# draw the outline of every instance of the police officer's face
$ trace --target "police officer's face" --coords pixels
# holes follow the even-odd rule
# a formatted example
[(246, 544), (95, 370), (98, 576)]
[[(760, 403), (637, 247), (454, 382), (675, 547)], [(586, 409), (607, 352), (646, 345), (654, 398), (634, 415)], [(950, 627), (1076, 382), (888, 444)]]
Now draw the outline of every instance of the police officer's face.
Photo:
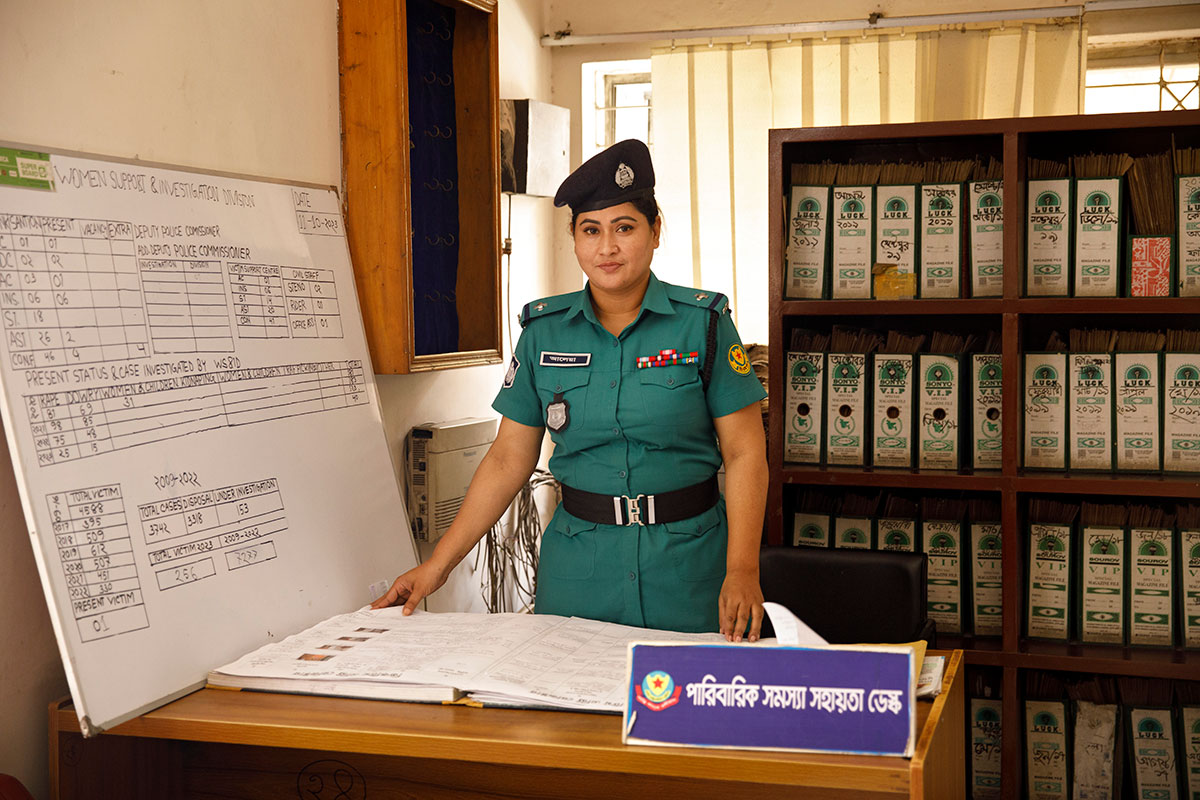
[(584, 212), (576, 219), (574, 233), (574, 250), (580, 265), (593, 288), (611, 292), (618, 292), (643, 285), (647, 279), (654, 250), (658, 247), (661, 221), (657, 220), (652, 224), (630, 202), (598, 210)]

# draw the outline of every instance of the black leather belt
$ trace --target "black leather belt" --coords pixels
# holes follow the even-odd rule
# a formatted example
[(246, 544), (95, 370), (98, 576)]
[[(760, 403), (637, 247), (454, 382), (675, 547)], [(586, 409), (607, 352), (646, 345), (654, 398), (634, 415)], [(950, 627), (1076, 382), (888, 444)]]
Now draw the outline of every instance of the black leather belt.
[(714, 475), (708, 479), (686, 488), (651, 495), (613, 496), (589, 492), (561, 485), (563, 507), (569, 514), (591, 522), (623, 526), (660, 524), (688, 519), (712, 508), (719, 500), (718, 478)]

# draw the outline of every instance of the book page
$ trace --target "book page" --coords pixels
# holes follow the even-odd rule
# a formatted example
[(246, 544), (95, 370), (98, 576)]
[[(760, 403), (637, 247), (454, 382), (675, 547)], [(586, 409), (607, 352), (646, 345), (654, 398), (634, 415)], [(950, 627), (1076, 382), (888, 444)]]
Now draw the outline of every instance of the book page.
[(629, 642), (662, 641), (725, 643), (719, 633), (689, 634), (632, 627), (586, 619), (524, 614), (428, 613), (418, 611), (405, 618), (398, 607), (373, 611), (363, 610), (334, 617), (278, 643), (269, 644), (217, 670), (218, 675), (279, 678), (279, 691), (287, 691), (287, 679), (384, 681), (405, 684), (452, 686), (467, 692), (483, 692), (489, 696), (576, 709), (619, 711), (624, 707), (627, 690), (627, 651)]

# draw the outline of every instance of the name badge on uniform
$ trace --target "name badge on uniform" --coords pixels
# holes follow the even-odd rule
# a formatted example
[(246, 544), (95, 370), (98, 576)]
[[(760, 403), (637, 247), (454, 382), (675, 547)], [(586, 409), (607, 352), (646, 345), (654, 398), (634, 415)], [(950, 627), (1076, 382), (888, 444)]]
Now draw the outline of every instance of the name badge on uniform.
[(563, 392), (556, 392), (551, 402), (547, 407), (547, 427), (552, 431), (557, 433), (566, 428), (569, 423), (569, 406), (563, 397)]
[(591, 353), (565, 353), (546, 351), (541, 351), (539, 365), (540, 366), (581, 367), (585, 367), (590, 365)]

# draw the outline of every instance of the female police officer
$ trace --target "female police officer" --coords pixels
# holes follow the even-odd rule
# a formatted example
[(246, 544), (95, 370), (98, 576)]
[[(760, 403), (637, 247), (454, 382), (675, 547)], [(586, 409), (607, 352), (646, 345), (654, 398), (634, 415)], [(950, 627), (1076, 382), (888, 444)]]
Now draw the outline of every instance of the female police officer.
[[(588, 280), (585, 290), (528, 303), (520, 314), (523, 331), (493, 407), (503, 415), (496, 439), (478, 468), (458, 516), (426, 562), (399, 577), (373, 608), (404, 602), (406, 613), (445, 582), (447, 575), (503, 513), (536, 466), (545, 427), (556, 445), (549, 467), (562, 486), (563, 501), (542, 538), (535, 601), (536, 612), (587, 617), (636, 626), (687, 631), (721, 631), (729, 640), (758, 639), (763, 610), (758, 577), (758, 549), (765, 502), (767, 467), (758, 401), (763, 396), (720, 294), (662, 283), (649, 268), (661, 232), (650, 153), (642, 142), (627, 139), (589, 160), (562, 182), (554, 205), (571, 205), (575, 254)], [(724, 461), (726, 498), (718, 492), (716, 474)]]

